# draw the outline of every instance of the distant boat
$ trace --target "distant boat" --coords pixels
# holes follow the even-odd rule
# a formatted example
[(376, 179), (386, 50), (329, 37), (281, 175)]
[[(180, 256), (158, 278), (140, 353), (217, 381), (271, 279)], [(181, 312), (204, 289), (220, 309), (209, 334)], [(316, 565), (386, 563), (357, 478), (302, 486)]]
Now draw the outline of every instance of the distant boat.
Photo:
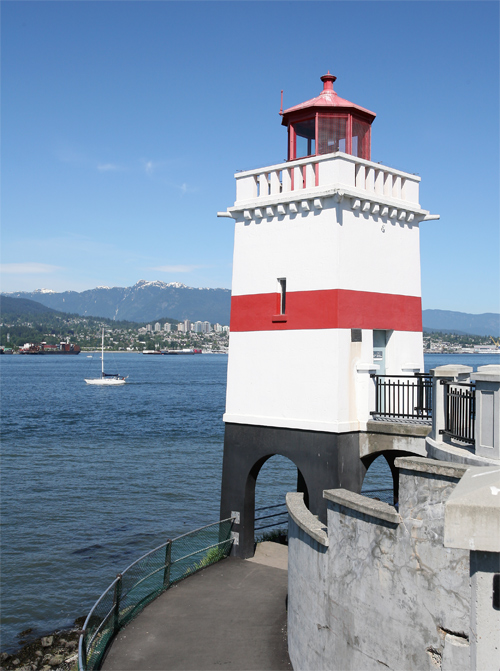
[(112, 374), (106, 373), (104, 371), (104, 327), (102, 330), (102, 347), (101, 360), (102, 364), (101, 369), (101, 377), (97, 378), (85, 378), (85, 382), (92, 385), (111, 386), (121, 385), (126, 383), (126, 378), (116, 373)]
[(76, 355), (80, 354), (80, 347), (69, 343), (61, 342), (57, 345), (47, 344), (45, 341), (40, 344), (26, 343), (21, 347), (19, 349), (19, 354), (26, 355)]

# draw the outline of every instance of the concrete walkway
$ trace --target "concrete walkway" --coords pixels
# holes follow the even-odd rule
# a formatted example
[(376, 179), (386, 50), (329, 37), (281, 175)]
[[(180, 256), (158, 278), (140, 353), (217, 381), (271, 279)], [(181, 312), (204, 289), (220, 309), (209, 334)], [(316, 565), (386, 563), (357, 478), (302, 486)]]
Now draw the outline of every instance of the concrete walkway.
[(102, 667), (106, 671), (207, 671), (224, 669), (228, 671), (272, 671), (291, 670), (287, 649), (286, 629), (287, 547), (272, 543), (263, 543), (258, 546), (254, 559), (246, 560), (229, 558), (207, 568), (172, 587), (152, 603), (118, 634), (110, 649)]

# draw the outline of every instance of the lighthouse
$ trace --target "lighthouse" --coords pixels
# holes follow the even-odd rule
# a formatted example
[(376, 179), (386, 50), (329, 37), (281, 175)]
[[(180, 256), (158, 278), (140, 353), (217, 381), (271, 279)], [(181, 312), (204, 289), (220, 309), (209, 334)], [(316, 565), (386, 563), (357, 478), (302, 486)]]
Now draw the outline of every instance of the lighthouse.
[(419, 228), (420, 221), (438, 218), (419, 206), (420, 177), (371, 161), (371, 132), (376, 113), (340, 97), (334, 90), (335, 77), (329, 73), (321, 77), (323, 89), (317, 97), (280, 112), (283, 126), (287, 127), (288, 161), (236, 174), (236, 203), (219, 215), (235, 219), (232, 291), (221, 506), (222, 517), (235, 517), (235, 554), (244, 557), (253, 554), (254, 487), (261, 467), (269, 457), (279, 454), (288, 458), (297, 466), (297, 486), (311, 512), (325, 522), (326, 509), (322, 490), (340, 487), (359, 492), (366, 469), (360, 458), (360, 435), (367, 430), (374, 394), (371, 374), (410, 375), (423, 370)]

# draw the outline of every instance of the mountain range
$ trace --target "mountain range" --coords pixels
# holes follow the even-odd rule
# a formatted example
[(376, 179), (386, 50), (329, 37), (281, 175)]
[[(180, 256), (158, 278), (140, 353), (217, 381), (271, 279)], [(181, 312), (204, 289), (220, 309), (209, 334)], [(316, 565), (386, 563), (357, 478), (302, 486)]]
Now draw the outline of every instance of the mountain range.
[[(160, 281), (149, 281), (141, 280), (131, 287), (99, 287), (81, 292), (69, 291), (59, 293), (45, 289), (41, 289), (31, 292), (15, 292), (3, 295), (15, 298), (32, 300), (55, 310), (87, 316), (104, 317), (118, 321), (151, 322), (168, 317), (173, 319), (197, 321), (198, 320), (229, 325), (231, 293), (229, 289), (193, 288), (176, 282), (167, 284)], [(500, 337), (500, 313), (474, 314), (443, 310), (422, 310), (424, 331), (438, 331), (453, 333)]]
[(500, 337), (500, 314), (494, 313), (473, 314), (443, 310), (429, 309), (422, 312), (424, 331), (442, 331), (448, 333), (467, 334), (483, 336), (489, 336)]
[(227, 289), (193, 288), (183, 284), (141, 280), (131, 287), (99, 287), (81, 292), (69, 291), (59, 293), (44, 289), (36, 290), (32, 292), (15, 292), (4, 294), (10, 297), (34, 300), (55, 310), (78, 314), (84, 316), (93, 316), (104, 317), (115, 320), (125, 320), (139, 322), (151, 322), (162, 318), (169, 317), (180, 320), (205, 321), (229, 325), (231, 291)]

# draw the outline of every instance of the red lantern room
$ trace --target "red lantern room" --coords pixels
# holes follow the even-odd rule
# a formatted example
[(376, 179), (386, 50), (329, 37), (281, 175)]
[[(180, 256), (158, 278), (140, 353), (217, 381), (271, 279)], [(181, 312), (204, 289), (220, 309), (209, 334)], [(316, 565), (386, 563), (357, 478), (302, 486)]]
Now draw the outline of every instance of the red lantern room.
[(282, 112), (282, 124), (288, 127), (289, 138), (288, 145), (288, 160), (292, 160), (317, 155), (321, 155), (340, 151), (364, 159), (370, 160), (371, 152), (371, 125), (376, 115), (370, 111), (339, 97), (332, 87), (337, 78), (329, 73), (321, 77), (324, 88), (320, 95), (310, 100), (290, 108)]

